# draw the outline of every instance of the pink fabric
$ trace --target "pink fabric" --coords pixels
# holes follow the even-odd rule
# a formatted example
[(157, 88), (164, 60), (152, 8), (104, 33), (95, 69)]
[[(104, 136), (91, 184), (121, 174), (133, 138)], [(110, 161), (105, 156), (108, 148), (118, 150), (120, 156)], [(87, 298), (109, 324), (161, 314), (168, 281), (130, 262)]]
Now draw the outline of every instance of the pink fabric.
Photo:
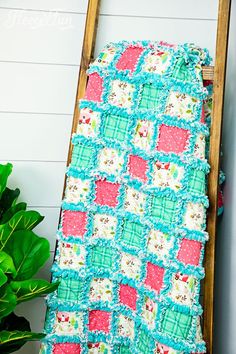
[(81, 349), (80, 344), (70, 343), (62, 343), (58, 344), (55, 344), (53, 347), (53, 354), (69, 354), (73, 353), (74, 354), (79, 354), (81, 353)]
[(163, 282), (164, 272), (164, 268), (162, 268), (149, 262), (147, 264), (147, 275), (145, 280), (145, 284), (149, 286), (158, 293), (160, 292)]
[(202, 107), (201, 119), (200, 122), (204, 124), (205, 124), (205, 117), (204, 104)]
[(63, 210), (62, 223), (62, 232), (65, 237), (71, 236), (78, 237), (76, 236), (82, 237), (86, 231), (87, 218), (87, 214), (84, 212), (65, 210), (64, 212)]
[(181, 128), (169, 126), (162, 124), (160, 127), (159, 132), (159, 136), (158, 140), (157, 149), (158, 151), (162, 151), (167, 153), (172, 152), (178, 154), (182, 153), (185, 149), (189, 138), (189, 131)]
[(200, 242), (193, 240), (186, 239), (184, 238), (181, 243), (177, 258), (182, 262), (186, 264), (189, 264), (197, 266), (199, 263), (201, 248), (202, 246)]
[(109, 332), (110, 322), (110, 312), (99, 310), (93, 310), (89, 312), (89, 330), (92, 331), (97, 331), (95, 330), (102, 331), (107, 333)]
[(96, 183), (96, 196), (95, 201), (97, 204), (111, 206), (109, 207), (113, 207), (117, 206), (118, 202), (117, 197), (118, 197), (120, 184), (116, 183), (107, 182), (106, 180), (97, 180)]
[(128, 306), (129, 307), (134, 310), (136, 310), (137, 292), (138, 291), (134, 288), (124, 284), (120, 284), (119, 294), (120, 300), (121, 303)]
[(103, 80), (97, 73), (93, 73), (89, 75), (89, 79), (88, 81), (85, 95), (85, 99), (93, 101), (101, 102), (101, 98), (103, 89)]
[(137, 178), (143, 181), (147, 181), (147, 177), (146, 173), (148, 165), (147, 166), (147, 161), (140, 157), (135, 155), (130, 155), (129, 158), (129, 172), (132, 177)]
[(119, 60), (116, 66), (118, 70), (125, 70), (127, 69), (131, 71), (132, 72), (134, 71), (139, 57), (143, 51), (143, 48), (130, 46), (131, 47), (126, 48)]

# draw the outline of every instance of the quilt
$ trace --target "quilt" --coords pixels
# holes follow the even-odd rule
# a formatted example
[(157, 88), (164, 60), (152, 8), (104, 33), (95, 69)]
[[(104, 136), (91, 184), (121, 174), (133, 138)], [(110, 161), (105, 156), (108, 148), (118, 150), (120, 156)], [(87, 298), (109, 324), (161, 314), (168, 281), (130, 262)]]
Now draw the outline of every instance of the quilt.
[(202, 65), (209, 65), (210, 59), (207, 49), (201, 49), (192, 44), (174, 45), (163, 42), (139, 41), (129, 42), (108, 43), (88, 70), (88, 82), (85, 97), (80, 102), (80, 113), (77, 130), (72, 139), (73, 146), (72, 159), (67, 171), (66, 190), (62, 205), (62, 213), (57, 235), (58, 241), (52, 272), (52, 281), (61, 281), (58, 290), (47, 298), (48, 307), (45, 326), (46, 336), (41, 345), (40, 354), (88, 353), (145, 354), (176, 354), (205, 353), (206, 348), (201, 333), (200, 283), (204, 276), (204, 247), (208, 237), (206, 230), (206, 210), (208, 206), (206, 183), (209, 166), (207, 159), (207, 151), (212, 100), (212, 87), (210, 82), (202, 82)]

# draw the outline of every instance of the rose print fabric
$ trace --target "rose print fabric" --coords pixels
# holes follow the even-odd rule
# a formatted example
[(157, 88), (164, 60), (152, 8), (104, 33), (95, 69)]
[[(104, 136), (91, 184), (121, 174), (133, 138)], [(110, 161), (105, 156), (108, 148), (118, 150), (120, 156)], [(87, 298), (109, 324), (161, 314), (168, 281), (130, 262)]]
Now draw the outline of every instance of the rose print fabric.
[(206, 232), (206, 212), (208, 205), (206, 190), (206, 176), (209, 170), (206, 152), (209, 132), (208, 121), (211, 114), (211, 86), (204, 86), (202, 80), (202, 66), (210, 63), (208, 52), (191, 45), (175, 45), (154, 41), (109, 43), (88, 70), (88, 82), (85, 98), (79, 102), (80, 112), (76, 132), (72, 138), (73, 150), (71, 163), (67, 170), (66, 186), (58, 234), (58, 242), (52, 272), (52, 281), (61, 281), (58, 290), (47, 298), (46, 336), (41, 345), (41, 354), (84, 353), (95, 354), (199, 354), (207, 351), (201, 332), (201, 318), (202, 310), (199, 300), (201, 280), (204, 276), (204, 249), (208, 236)]

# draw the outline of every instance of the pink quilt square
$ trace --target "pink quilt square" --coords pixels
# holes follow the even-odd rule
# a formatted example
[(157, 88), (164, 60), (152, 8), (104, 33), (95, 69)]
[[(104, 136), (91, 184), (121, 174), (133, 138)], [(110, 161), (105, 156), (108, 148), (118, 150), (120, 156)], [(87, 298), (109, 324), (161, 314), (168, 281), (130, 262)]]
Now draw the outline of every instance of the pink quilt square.
[(184, 238), (181, 243), (177, 258), (182, 262), (185, 264), (189, 264), (197, 266), (199, 265), (200, 255), (202, 246), (200, 242), (193, 240), (186, 239)]
[(85, 99), (92, 101), (94, 101), (101, 102), (101, 98), (103, 89), (103, 80), (97, 73), (93, 73), (89, 75), (89, 77), (88, 81), (85, 95)]
[(139, 57), (143, 51), (143, 48), (139, 47), (129, 46), (129, 47), (125, 49), (125, 50), (121, 56), (116, 66), (118, 70), (130, 70), (132, 73), (135, 69), (135, 67)]
[(124, 284), (120, 284), (119, 294), (120, 302), (125, 305), (129, 307), (134, 310), (136, 310), (137, 292), (138, 291), (134, 288)]
[(132, 177), (135, 178), (139, 179), (145, 182), (146, 180), (147, 182), (147, 176), (146, 174), (148, 166), (147, 161), (140, 157), (135, 155), (130, 155), (129, 158), (129, 165), (128, 163), (129, 168), (129, 172)]
[(162, 151), (167, 153), (172, 152), (178, 154), (182, 153), (185, 149), (189, 138), (189, 131), (181, 128), (169, 126), (162, 124), (159, 129), (159, 136), (157, 146), (157, 150)]
[(89, 330), (92, 331), (102, 331), (107, 333), (109, 332), (110, 322), (110, 312), (99, 310), (93, 310), (89, 312)]
[(77, 211), (65, 210), (64, 212), (63, 210), (62, 221), (62, 232), (65, 237), (71, 236), (78, 237), (83, 237), (83, 236), (86, 231), (87, 218), (87, 214), (84, 212)]
[(158, 293), (160, 292), (163, 282), (164, 272), (164, 268), (162, 268), (156, 265), (149, 262), (147, 264), (147, 275), (145, 280), (145, 284), (150, 287)]
[(79, 354), (81, 353), (81, 349), (80, 344), (70, 343), (60, 343), (58, 344), (54, 344), (53, 349), (53, 354), (71, 354), (71, 353), (75, 354)]
[(97, 204), (111, 206), (109, 207), (113, 207), (117, 206), (118, 202), (117, 197), (118, 197), (120, 184), (116, 183), (107, 182), (106, 180), (97, 180), (96, 183), (96, 196), (95, 201)]

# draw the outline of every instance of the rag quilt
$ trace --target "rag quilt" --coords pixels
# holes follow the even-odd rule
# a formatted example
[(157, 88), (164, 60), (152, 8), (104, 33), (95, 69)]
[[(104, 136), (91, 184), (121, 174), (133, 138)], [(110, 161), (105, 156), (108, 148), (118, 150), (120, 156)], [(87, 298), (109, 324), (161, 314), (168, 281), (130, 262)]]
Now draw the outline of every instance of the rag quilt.
[(199, 302), (200, 283), (204, 276), (203, 260), (205, 243), (208, 238), (205, 221), (208, 202), (206, 191), (206, 181), (209, 168), (207, 160), (207, 144), (212, 101), (211, 97), (212, 87), (209, 81), (203, 85), (202, 65), (209, 65), (210, 59), (207, 50), (198, 48), (191, 44), (177, 45), (151, 41), (123, 42), (108, 44), (88, 70), (88, 82), (85, 97), (80, 102), (80, 113), (77, 130), (72, 139), (73, 146), (72, 159), (67, 171), (66, 189), (62, 209), (55, 260), (52, 269), (53, 281), (61, 281), (58, 290), (47, 298), (48, 307), (45, 328), (46, 336), (41, 345), (41, 354), (95, 354), (100, 353), (131, 354), (176, 354), (205, 353), (206, 349), (201, 332), (201, 321), (202, 307)]

